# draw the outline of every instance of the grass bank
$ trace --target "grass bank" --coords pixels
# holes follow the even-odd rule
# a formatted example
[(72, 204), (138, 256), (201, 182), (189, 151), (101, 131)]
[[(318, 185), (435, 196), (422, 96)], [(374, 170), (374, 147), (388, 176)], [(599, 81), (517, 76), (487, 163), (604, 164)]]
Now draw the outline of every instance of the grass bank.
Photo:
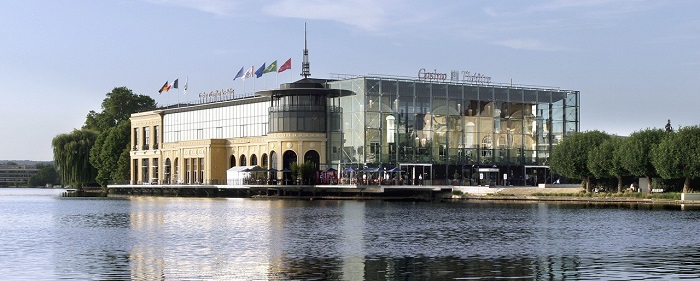
[(619, 198), (642, 199), (658, 199), (677, 200), (681, 200), (681, 193), (677, 192), (655, 193), (650, 194), (648, 193), (635, 192), (617, 193), (586, 193), (580, 192), (578, 193), (532, 193), (531, 196), (542, 197), (563, 197), (586, 198)]

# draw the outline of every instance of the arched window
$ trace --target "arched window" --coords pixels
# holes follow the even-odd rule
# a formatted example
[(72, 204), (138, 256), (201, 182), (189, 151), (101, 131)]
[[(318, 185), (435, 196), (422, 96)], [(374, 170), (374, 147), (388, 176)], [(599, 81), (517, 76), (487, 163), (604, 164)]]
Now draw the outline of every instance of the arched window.
[(241, 155), (240, 158), (240, 166), (247, 166), (246, 156), (245, 155)]
[(236, 159), (234, 155), (231, 155), (230, 158), (230, 163), (229, 168), (235, 167), (236, 165)]
[(163, 179), (165, 184), (170, 184), (171, 182), (171, 162), (170, 158), (166, 158), (164, 165), (164, 179)]
[(314, 165), (315, 170), (319, 170), (320, 164), (320, 158), (318, 152), (315, 151), (315, 150), (311, 150), (307, 152), (306, 152), (304, 156), (304, 163), (309, 162), (313, 163)]
[(268, 167), (268, 161), (267, 154), (263, 153), (261, 157), (261, 166), (264, 167)]
[(257, 165), (257, 157), (254, 153), (252, 156), (251, 154), (250, 161), (250, 165), (253, 166)]
[(278, 161), (277, 156), (275, 151), (271, 151), (270, 154), (270, 162), (269, 169), (276, 169), (280, 170), (280, 168), (278, 164)]

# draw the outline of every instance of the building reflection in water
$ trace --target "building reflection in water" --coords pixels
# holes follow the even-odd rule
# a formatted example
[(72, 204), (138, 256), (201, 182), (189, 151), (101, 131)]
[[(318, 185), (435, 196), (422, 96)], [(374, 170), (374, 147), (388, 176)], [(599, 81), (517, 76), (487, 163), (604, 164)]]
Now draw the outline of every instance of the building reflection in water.
[[(644, 266), (651, 256), (660, 261), (653, 266), (663, 269), (667, 261), (685, 259), (700, 260), (697, 253), (698, 247), (687, 247), (687, 243), (678, 241), (671, 245), (661, 239), (650, 237), (652, 228), (670, 238), (680, 227), (682, 232), (692, 231), (690, 227), (663, 218), (680, 214), (663, 210), (630, 210), (638, 207), (629, 206), (546, 204), (500, 204), (494, 203), (442, 204), (365, 201), (321, 201), (287, 200), (138, 198), (131, 201), (128, 238), (130, 267), (132, 279), (162, 279), (325, 280), (409, 280), (486, 279), (501, 277), (556, 280), (609, 278), (626, 279), (634, 274), (651, 278), (655, 273)], [(693, 276), (696, 268), (677, 270), (677, 277)], [(630, 235), (639, 240), (629, 241)], [(650, 222), (647, 217), (657, 217)]]
[(234, 278), (240, 277), (264, 279), (268, 277), (269, 244), (272, 239), (271, 232), (275, 229), (269, 225), (274, 218), (269, 212), (272, 201), (255, 201), (254, 204), (247, 203), (244, 211), (239, 199), (203, 199), (140, 198), (134, 199), (131, 209), (131, 224), (133, 247), (130, 253), (132, 278), (153, 280), (166, 279)]

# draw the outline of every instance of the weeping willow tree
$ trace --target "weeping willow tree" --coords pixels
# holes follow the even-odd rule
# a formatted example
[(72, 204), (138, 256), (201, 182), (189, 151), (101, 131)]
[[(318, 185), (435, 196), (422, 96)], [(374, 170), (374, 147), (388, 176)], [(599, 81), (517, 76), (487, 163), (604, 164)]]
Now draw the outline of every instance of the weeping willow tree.
[(84, 186), (95, 182), (96, 169), (91, 165), (89, 160), (90, 156), (90, 151), (96, 140), (98, 135), (96, 131), (84, 129), (82, 130), (75, 130), (70, 133), (57, 135), (52, 141), (54, 157), (54, 162), (58, 170), (63, 183), (71, 186), (79, 190)]

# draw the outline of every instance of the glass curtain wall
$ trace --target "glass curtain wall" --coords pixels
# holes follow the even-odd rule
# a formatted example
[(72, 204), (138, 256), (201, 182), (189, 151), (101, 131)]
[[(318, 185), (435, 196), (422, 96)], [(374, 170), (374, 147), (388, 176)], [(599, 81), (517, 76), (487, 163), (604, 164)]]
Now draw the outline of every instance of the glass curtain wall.
[(570, 91), (490, 85), (454, 84), (402, 79), (364, 77), (329, 83), (331, 87), (350, 90), (356, 94), (338, 99), (342, 110), (342, 158), (329, 160), (339, 162), (345, 167), (395, 167), (408, 163), (432, 165), (435, 180), (467, 180), (481, 167), (497, 167), (504, 176), (499, 178), (503, 183), (516, 180), (523, 180), (525, 165), (546, 165), (551, 149), (567, 135), (579, 131), (579, 92)]

